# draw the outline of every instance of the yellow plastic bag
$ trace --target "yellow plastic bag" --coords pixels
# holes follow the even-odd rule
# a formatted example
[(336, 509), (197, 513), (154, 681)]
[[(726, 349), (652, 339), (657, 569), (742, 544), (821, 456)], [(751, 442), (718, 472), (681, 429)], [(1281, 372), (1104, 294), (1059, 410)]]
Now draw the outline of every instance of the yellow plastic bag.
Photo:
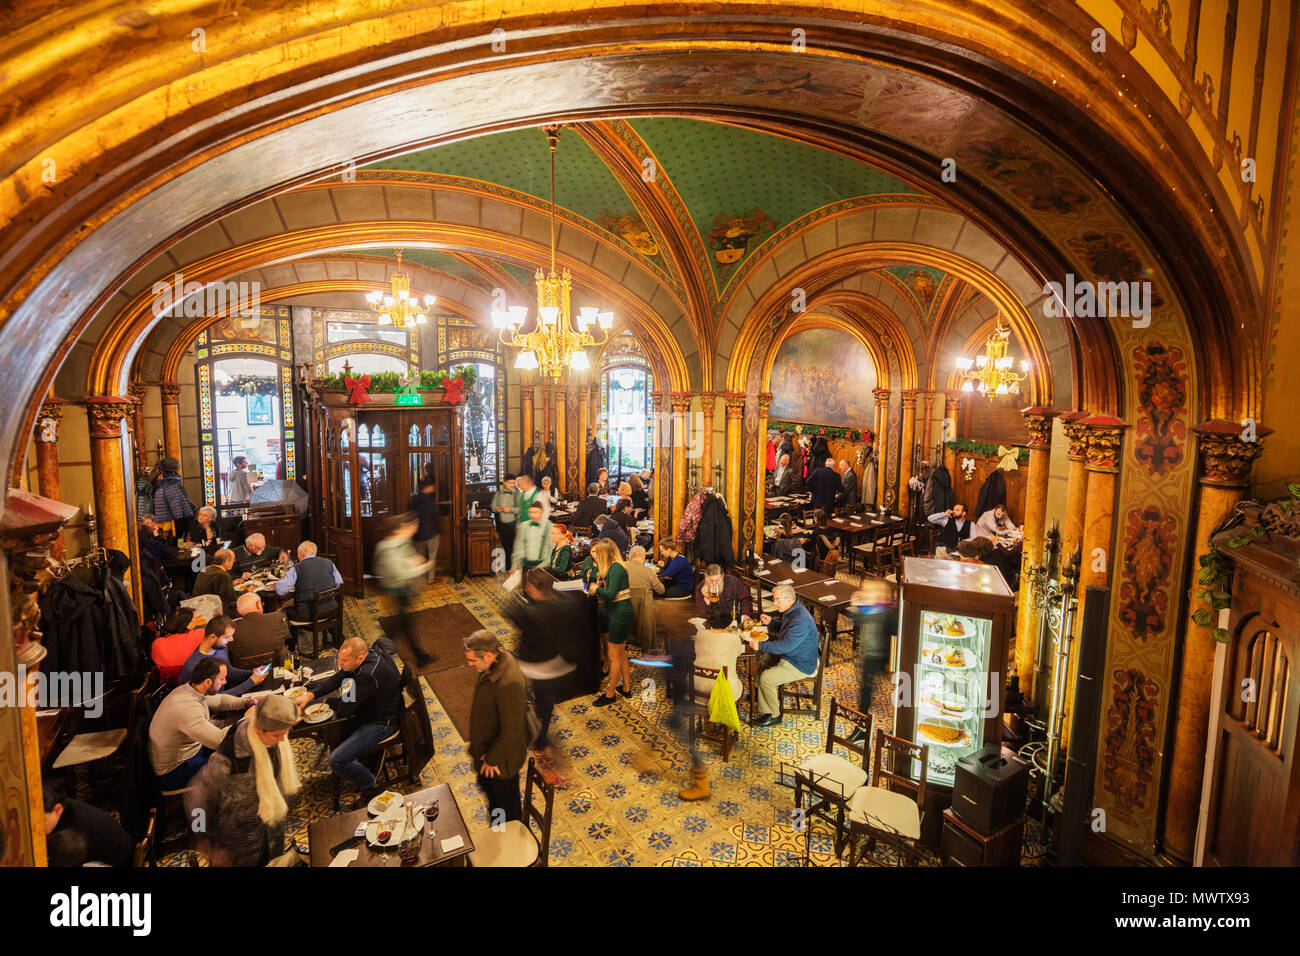
[(723, 725), (736, 731), (740, 730), (740, 721), (729, 681), (724, 670), (719, 672), (718, 676), (713, 685), (708, 704), (708, 713), (710, 721)]

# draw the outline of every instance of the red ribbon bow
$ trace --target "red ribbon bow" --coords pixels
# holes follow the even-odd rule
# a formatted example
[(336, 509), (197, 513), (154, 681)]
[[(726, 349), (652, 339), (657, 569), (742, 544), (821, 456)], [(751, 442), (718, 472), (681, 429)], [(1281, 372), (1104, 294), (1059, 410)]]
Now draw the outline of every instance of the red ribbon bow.
[(346, 375), (344, 380), (345, 388), (350, 392), (349, 399), (350, 404), (363, 404), (371, 402), (367, 391), (370, 385), (370, 375), (365, 375), (358, 379)]
[(448, 403), (455, 404), (462, 403), (465, 399), (463, 393), (465, 383), (463, 379), (458, 377), (449, 377), (444, 381), (445, 399)]

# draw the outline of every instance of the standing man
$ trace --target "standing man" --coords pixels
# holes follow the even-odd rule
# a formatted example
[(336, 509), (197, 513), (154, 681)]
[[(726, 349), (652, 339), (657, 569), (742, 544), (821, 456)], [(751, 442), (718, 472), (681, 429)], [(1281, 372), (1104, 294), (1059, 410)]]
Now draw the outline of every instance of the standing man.
[(496, 518), (497, 529), (501, 545), (508, 560), (512, 556), (517, 522), (520, 516), (520, 495), (516, 485), (516, 479), (509, 476), (493, 496), (491, 506)]
[[(756, 695), (758, 710), (765, 715), (754, 725), (763, 727), (781, 724), (779, 690), (781, 685), (815, 676), (819, 666), (819, 647), (817, 626), (808, 610), (797, 601), (794, 589), (791, 585), (777, 585), (773, 591), (773, 598), (777, 611), (781, 613), (780, 629), (776, 640), (746, 639), (752, 650), (769, 652), (779, 658), (777, 663), (760, 673)], [(771, 619), (768, 614), (762, 614), (759, 620), (766, 625)]]
[(519, 568), (527, 569), (548, 564), (554, 547), (551, 537), (552, 524), (544, 516), (544, 506), (540, 497), (536, 497), (528, 505), (528, 518), (518, 529), (511, 558), (511, 570)]
[(375, 545), (374, 566), (383, 592), (394, 598), (397, 610), (396, 618), (398, 630), (405, 635), (412, 648), (419, 668), (427, 666), (436, 660), (436, 656), (425, 652), (419, 642), (413, 623), (410, 608), (415, 582), (429, 572), (429, 563), (418, 555), (410, 542), (418, 527), (418, 519), (410, 513), (390, 516), (387, 525), (387, 536)]
[(418, 517), (418, 526), (412, 541), (413, 546), (418, 554), (422, 555), (429, 563), (427, 582), (431, 584), (437, 580), (436, 564), (440, 538), (439, 511), (436, 490), (436, 483), (432, 473), (427, 473), (420, 481), (418, 493), (411, 496), (407, 509)]
[(964, 505), (958, 503), (946, 510), (929, 516), (928, 521), (941, 529), (936, 542), (943, 546), (949, 551), (955, 551), (959, 541), (971, 538), (972, 534), (972, 525), (965, 515)]
[(227, 489), (226, 504), (233, 505), (245, 504), (251, 499), (251, 488), (246, 470), (247, 466), (247, 460), (245, 456), (236, 456), (233, 460), (231, 469), (227, 476)]
[(468, 750), (478, 771), (478, 782), (487, 799), (490, 825), (497, 825), (508, 820), (521, 820), (521, 802), (518, 777), (525, 762), (527, 748), (526, 691), (524, 678), (514, 657), (500, 645), (498, 638), (487, 630), (478, 630), (463, 640), (467, 661), (478, 673), (471, 706)]
[(836, 506), (852, 509), (858, 504), (859, 494), (858, 476), (847, 460), (840, 460), (839, 466), (842, 476), (841, 487), (836, 499)]
[(527, 516), (530, 505), (535, 501), (540, 502), (543, 507), (543, 518), (549, 518), (550, 510), (550, 502), (540, 489), (528, 475), (520, 475), (516, 481), (520, 496), (521, 516)]
[(813, 469), (809, 475), (806, 485), (811, 492), (811, 507), (829, 511), (833, 506), (836, 497), (842, 486), (842, 477), (834, 471), (835, 462), (833, 458), (826, 458), (824, 464)]

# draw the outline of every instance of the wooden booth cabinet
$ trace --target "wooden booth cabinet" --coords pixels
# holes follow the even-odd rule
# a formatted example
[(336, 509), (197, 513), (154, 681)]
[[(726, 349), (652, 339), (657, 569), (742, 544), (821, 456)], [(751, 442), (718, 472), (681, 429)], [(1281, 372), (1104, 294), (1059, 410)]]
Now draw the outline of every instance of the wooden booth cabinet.
[(1221, 705), (1215, 712), (1212, 733), (1214, 752), (1205, 862), (1214, 866), (1300, 866), (1300, 765), (1296, 751), (1297, 720), (1300, 710), (1300, 563), (1300, 548), (1295, 540), (1274, 535), (1271, 540), (1233, 549), (1225, 546), (1229, 531), (1213, 542), (1234, 566), (1229, 640), (1222, 674)]
[(410, 496), (418, 492), (420, 478), (428, 472), (434, 476), (440, 515), (439, 573), (463, 577), (466, 551), (464, 522), (465, 504), (462, 405), (440, 403), (411, 406), (391, 405), (392, 396), (372, 396), (372, 403), (349, 405), (346, 393), (315, 390), (310, 405), (313, 443), (310, 488), (313, 526), (320, 537), (319, 551), (333, 559), (352, 594), (362, 595), (365, 575), (371, 572), (374, 547), (384, 536), (384, 525), (389, 517), (406, 511)]

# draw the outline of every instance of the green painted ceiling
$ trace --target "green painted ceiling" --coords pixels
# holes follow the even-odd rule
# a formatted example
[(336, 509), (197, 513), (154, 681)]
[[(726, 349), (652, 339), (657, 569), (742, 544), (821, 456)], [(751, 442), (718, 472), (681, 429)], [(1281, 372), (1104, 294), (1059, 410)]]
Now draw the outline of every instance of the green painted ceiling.
[[(464, 280), (470, 284), (481, 287), (486, 282), (479, 272), (450, 254), (439, 250), (419, 248), (403, 248), (404, 261), (434, 269)], [(367, 254), (382, 256), (392, 259), (396, 259), (396, 248), (363, 250)]]

